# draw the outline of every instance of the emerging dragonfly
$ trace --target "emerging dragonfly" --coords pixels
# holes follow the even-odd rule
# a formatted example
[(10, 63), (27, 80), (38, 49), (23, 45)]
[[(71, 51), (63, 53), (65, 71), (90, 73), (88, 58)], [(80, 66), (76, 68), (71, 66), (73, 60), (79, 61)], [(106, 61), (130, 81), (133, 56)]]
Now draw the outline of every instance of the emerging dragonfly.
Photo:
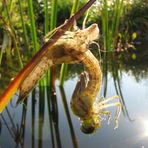
[[(116, 118), (115, 116), (116, 126), (117, 129), (118, 125), (118, 119), (120, 114), (121, 106), (118, 97), (114, 97), (109, 99), (102, 99), (98, 102), (96, 101), (96, 97), (101, 87), (102, 83), (102, 74), (100, 66), (98, 61), (91, 52), (88, 47), (90, 43), (94, 40), (98, 38), (99, 33), (99, 29), (97, 24), (93, 24), (87, 28), (82, 30), (78, 29), (73, 31), (66, 31), (64, 35), (58, 39), (58, 41), (51, 47), (46, 49), (46, 54), (35, 63), (31, 68), (25, 75), (22, 82), (20, 84), (19, 89), (19, 93), (20, 97), (24, 98), (34, 87), (41, 78), (43, 76), (50, 66), (58, 64), (67, 63), (81, 63), (85, 66), (87, 70), (87, 74), (85, 73), (81, 74), (80, 79), (76, 86), (71, 102), (71, 107), (74, 113), (79, 117), (82, 122), (82, 129), (85, 133), (89, 133), (95, 130), (100, 127), (101, 121), (101, 115), (107, 115), (110, 119), (110, 112), (103, 109), (113, 106), (117, 107)], [(0, 108), (4, 106), (4, 102), (2, 96), (0, 99)], [(118, 100), (114, 103), (104, 104), (113, 99)]]
[[(94, 24), (88, 28), (83, 30), (79, 30), (72, 32), (68, 31), (58, 39), (59, 34), (63, 34), (62, 33), (64, 30), (61, 29), (66, 29), (66, 25), (63, 25), (59, 28), (57, 30), (53, 38), (49, 40), (48, 44), (45, 44), (42, 48), (31, 60), (17, 76), (10, 84), (8, 87), (0, 97), (0, 112), (2, 112), (6, 105), (7, 105), (11, 98), (16, 92), (18, 89), (20, 92), (20, 97), (25, 97), (32, 89), (36, 85), (38, 81), (49, 67), (56, 64), (67, 63), (74, 63), (79, 62), (84, 58), (82, 54), (88, 49), (87, 47), (90, 41), (96, 38), (95, 27), (96, 28), (97, 28), (97, 24)], [(89, 36), (85, 33), (87, 33), (91, 35), (95, 35), (94, 37)], [(68, 21), (72, 20), (72, 18), (71, 17)], [(78, 56), (79, 54), (79, 58), (78, 60)]]

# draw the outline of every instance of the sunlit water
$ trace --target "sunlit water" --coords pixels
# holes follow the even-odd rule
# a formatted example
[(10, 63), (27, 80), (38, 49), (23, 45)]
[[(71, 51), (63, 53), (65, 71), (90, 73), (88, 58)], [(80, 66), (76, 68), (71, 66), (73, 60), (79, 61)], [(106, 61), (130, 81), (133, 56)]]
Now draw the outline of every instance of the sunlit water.
[[(124, 110), (121, 114), (119, 122), (119, 129), (114, 130), (115, 123), (114, 122), (114, 117), (115, 107), (110, 108), (112, 115), (112, 119), (110, 124), (108, 126), (106, 121), (103, 121), (101, 128), (96, 131), (96, 133), (88, 135), (81, 132), (80, 127), (80, 122), (78, 118), (72, 113), (70, 106), (70, 100), (78, 78), (78, 76), (65, 82), (64, 88), (66, 97), (66, 100), (62, 99), (62, 98), (58, 84), (59, 84), (58, 79), (56, 84), (57, 96), (57, 102), (58, 108), (55, 113), (50, 116), (48, 111), (49, 107), (47, 101), (47, 97), (45, 94), (45, 106), (43, 111), (39, 110), (39, 98), (37, 93), (36, 97), (35, 108), (33, 108), (32, 103), (32, 99), (31, 94), (28, 99), (27, 105), (21, 105), (15, 106), (15, 102), (17, 101), (17, 94), (13, 99), (13, 100), (5, 110), (2, 114), (0, 118), (0, 148), (12, 148), (16, 146), (21, 147), (29, 148), (30, 147), (42, 147), (44, 148), (49, 147), (53, 148), (55, 147), (70, 148), (74, 147), (75, 148), (113, 148), (148, 148), (148, 83), (148, 77), (146, 77), (137, 82), (134, 76), (129, 72), (127, 73), (123, 72), (120, 80), (120, 84), (122, 93), (124, 100)], [(117, 94), (116, 93), (114, 83), (112, 76), (108, 74), (107, 98)], [(22, 115), (23, 107), (24, 109), (24, 114)], [(102, 90), (99, 95), (103, 94)]]

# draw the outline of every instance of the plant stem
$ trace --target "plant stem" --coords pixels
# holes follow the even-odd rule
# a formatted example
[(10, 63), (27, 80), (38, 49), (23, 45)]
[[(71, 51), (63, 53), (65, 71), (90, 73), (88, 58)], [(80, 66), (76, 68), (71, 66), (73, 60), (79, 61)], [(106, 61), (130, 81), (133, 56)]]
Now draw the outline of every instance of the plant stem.
[(54, 29), (56, 27), (57, 19), (57, 6), (58, 0), (52, 0), (51, 3), (51, 13), (50, 26), (50, 31)]
[(49, 31), (49, 13), (48, 10), (49, 12), (48, 5), (48, 0), (44, 0), (44, 34), (46, 35)]
[(30, 57), (29, 44), (28, 40), (27, 33), (24, 21), (23, 16), (23, 14), (20, 0), (18, 0), (19, 7), (21, 20), (23, 31), (25, 44), (27, 53), (27, 57), (29, 58)]
[[(50, 31), (51, 31), (56, 27), (57, 19), (57, 6), (58, 0), (52, 0), (51, 3), (51, 12), (50, 27)], [(52, 66), (50, 70), (50, 83), (53, 89), (55, 89), (55, 85), (56, 75), (56, 66)]]
[[(47, 8), (49, 8), (48, 4), (48, 0), (44, 0), (44, 35), (46, 35), (49, 31), (49, 9)], [(47, 86), (48, 85), (47, 81), (48, 83), (50, 81), (49, 77), (50, 77), (49, 73), (50, 75), (50, 70), (49, 70), (44, 78), (40, 81), (39, 85), (45, 88), (44, 86)]]
[(17, 52), (20, 67), (23, 68), (23, 65), (20, 53), (18, 46), (17, 41), (15, 34), (15, 31), (12, 25), (12, 23), (10, 17), (8, 8), (6, 0), (3, 0), (4, 4), (6, 9), (5, 8), (8, 19), (9, 25), (9, 28), (10, 26), (9, 31), (10, 33), (14, 44), (15, 50), (16, 48), (16, 54)]
[(61, 67), (60, 74), (60, 86), (63, 87), (66, 75), (67, 74), (68, 64), (64, 64), (64, 62)]
[[(68, 66), (68, 64), (64, 64), (64, 62), (61, 67), (60, 74), (60, 86), (63, 86), (64, 84), (65, 78), (67, 74)], [(71, 11), (71, 15), (69, 16), (72, 16), (78, 9), (79, 4), (79, 0), (75, 0), (73, 4), (73, 6)]]
[(35, 22), (33, 8), (32, 0), (28, 0), (28, 8), (30, 20), (31, 28), (31, 33), (33, 45), (34, 50), (33, 50), (35, 54), (38, 50), (39, 48), (38, 40), (37, 42), (37, 36)]

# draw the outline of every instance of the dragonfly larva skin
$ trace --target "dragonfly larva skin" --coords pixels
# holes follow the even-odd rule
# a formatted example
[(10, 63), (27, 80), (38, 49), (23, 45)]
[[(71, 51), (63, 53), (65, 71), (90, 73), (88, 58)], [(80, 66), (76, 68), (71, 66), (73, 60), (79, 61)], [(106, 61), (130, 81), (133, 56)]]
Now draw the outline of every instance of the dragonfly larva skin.
[(31, 72), (30, 72), (26, 78), (22, 83), (20, 89), (19, 97), (21, 98), (21, 99), (26, 97), (26, 96), (30, 91), (31, 90), (35, 87), (38, 81), (39, 80), (40, 80), (48, 69), (49, 67), (53, 65), (53, 63), (51, 59), (48, 59), (48, 57), (43, 57), (40, 62), (39, 62), (37, 66), (35, 66)]
[[(73, 32), (69, 31), (66, 32), (51, 48), (47, 49), (46, 55), (44, 55), (40, 61), (38, 61), (26, 76), (20, 86), (20, 98), (24, 98), (35, 86), (48, 69), (50, 66), (58, 64), (66, 63), (70, 64), (71, 63), (78, 63), (82, 61), (87, 55), (89, 59), (89, 55), (87, 54), (84, 56), (83, 56), (85, 52), (89, 50), (87, 47), (89, 46), (89, 43), (98, 37), (99, 31), (97, 24), (92, 24), (91, 26), (85, 29), (81, 30), (77, 30)], [(84, 65), (88, 63), (86, 62), (82, 63), (84, 64)], [(88, 61), (91, 62), (91, 59)], [(92, 61), (94, 59), (93, 57)]]

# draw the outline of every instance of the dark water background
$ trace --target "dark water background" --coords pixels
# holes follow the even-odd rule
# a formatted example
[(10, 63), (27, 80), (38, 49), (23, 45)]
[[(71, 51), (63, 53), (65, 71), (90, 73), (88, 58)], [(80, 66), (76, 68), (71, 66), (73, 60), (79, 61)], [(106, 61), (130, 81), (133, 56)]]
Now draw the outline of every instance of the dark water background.
[[(100, 129), (97, 130), (96, 133), (88, 135), (81, 132), (80, 127), (80, 122), (78, 118), (72, 113), (70, 106), (70, 100), (74, 89), (78, 79), (79, 75), (75, 74), (65, 82), (64, 89), (61, 91), (59, 87), (59, 80), (56, 81), (56, 98), (52, 96), (52, 100), (49, 104), (48, 93), (45, 93), (45, 96), (39, 96), (39, 91), (38, 87), (34, 93), (29, 95), (27, 101), (20, 105), (16, 106), (17, 94), (13, 97), (13, 99), (8, 106), (0, 116), (0, 148), (6, 148), (23, 147), (28, 148), (33, 147), (54, 148), (58, 147), (59, 148), (85, 148), (144, 148), (148, 148), (148, 79), (147, 64), (140, 63), (133, 65), (131, 62), (128, 66), (126, 62), (125, 68), (120, 69), (120, 75), (118, 76), (120, 80), (120, 86), (123, 97), (123, 109), (120, 117), (119, 124), (119, 128), (115, 130), (114, 129), (115, 124), (114, 119), (115, 107), (113, 107), (108, 109), (112, 114), (111, 122), (108, 126), (106, 121), (103, 121)], [(108, 98), (117, 94), (114, 81), (111, 72), (108, 72), (108, 78), (106, 98)], [(7, 72), (11, 71), (15, 76), (15, 68), (6, 67), (1, 70), (1, 77), (0, 81), (2, 85), (1, 93), (5, 87), (4, 84), (7, 84), (8, 80), (3, 79), (4, 72)], [(103, 88), (97, 97), (103, 95)], [(139, 65), (139, 70), (136, 66), (135, 65)], [(10, 74), (8, 72), (5, 76), (5, 77)], [(148, 63), (146, 60), (145, 63)]]

